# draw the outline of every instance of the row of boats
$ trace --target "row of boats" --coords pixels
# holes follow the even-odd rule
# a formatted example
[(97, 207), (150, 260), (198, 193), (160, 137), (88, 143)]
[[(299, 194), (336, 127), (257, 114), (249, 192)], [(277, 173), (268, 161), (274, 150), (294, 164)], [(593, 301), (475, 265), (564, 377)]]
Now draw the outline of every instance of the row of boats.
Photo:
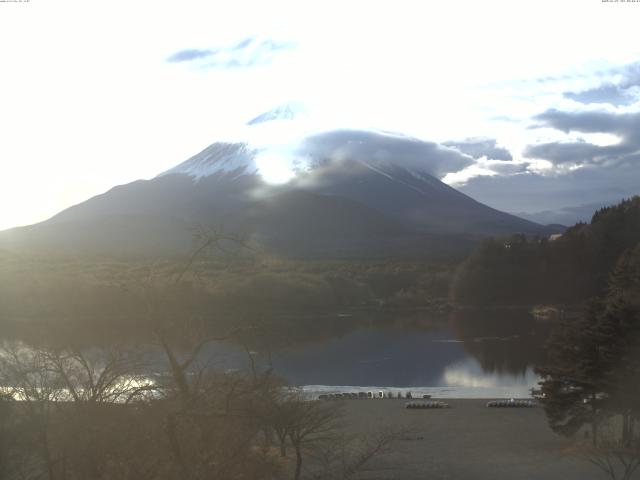
[[(489, 408), (532, 408), (537, 406), (537, 402), (530, 400), (520, 400), (511, 399), (507, 400), (496, 400), (487, 402), (486, 406)], [(405, 404), (405, 408), (410, 409), (423, 409), (446, 408), (450, 408), (450, 405), (441, 401), (429, 401), (425, 402), (408, 402)]]
[(450, 405), (444, 402), (440, 401), (428, 401), (426, 402), (408, 402), (404, 405), (406, 409), (433, 409), (450, 408)]
[[(394, 397), (393, 393), (381, 391), (377, 392), (368, 391), (370, 392), (351, 392), (322, 394), (317, 398), (324, 401), (335, 400), (379, 399), (392, 398), (403, 399), (413, 399), (411, 392), (406, 392), (404, 396), (399, 391)], [(509, 399), (507, 400), (494, 400), (487, 402), (486, 407), (491, 408), (533, 408), (539, 404), (534, 400), (523, 400)], [(422, 402), (407, 402), (404, 408), (412, 409), (450, 408), (450, 405), (441, 401), (426, 401), (432, 397), (426, 394), (422, 396)]]
[[(486, 406), (489, 408), (533, 408), (537, 406), (537, 402), (530, 400), (520, 400), (511, 399), (507, 400), (496, 400), (487, 402)], [(421, 409), (444, 408), (450, 408), (450, 405), (441, 401), (430, 401), (426, 402), (408, 402), (405, 404), (405, 408), (410, 409)]]
[[(332, 393), (319, 395), (318, 399), (321, 400), (365, 399), (410, 399), (414, 398), (411, 392), (402, 393), (398, 391), (395, 395), (393, 392), (377, 391), (379, 392), (370, 391), (366, 392), (362, 391), (360, 392)], [(426, 399), (431, 398), (431, 395), (424, 394), (421, 398)]]
[(490, 401), (485, 405), (489, 408), (532, 408), (537, 406), (537, 402), (533, 400), (520, 400), (511, 399), (507, 400), (500, 400)]

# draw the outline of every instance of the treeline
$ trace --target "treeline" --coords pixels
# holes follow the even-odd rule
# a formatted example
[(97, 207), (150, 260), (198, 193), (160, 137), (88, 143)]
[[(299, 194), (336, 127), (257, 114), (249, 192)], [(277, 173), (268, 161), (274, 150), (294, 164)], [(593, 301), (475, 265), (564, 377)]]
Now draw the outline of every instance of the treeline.
[(143, 260), (126, 262), (105, 258), (69, 258), (20, 255), (0, 252), (0, 323), (6, 337), (15, 326), (36, 325), (40, 328), (49, 325), (61, 333), (67, 327), (73, 331), (79, 326), (103, 329), (101, 335), (108, 335), (110, 331), (133, 333), (138, 329), (145, 333), (153, 317), (148, 305), (158, 304), (158, 297), (162, 297), (164, 313), (174, 318), (176, 323), (195, 320), (204, 321), (224, 332), (243, 321), (265, 320), (282, 313), (303, 312), (307, 314), (334, 311), (344, 308), (393, 306), (440, 305), (447, 296), (454, 267), (423, 262), (393, 261), (292, 261), (269, 257), (248, 257), (201, 256), (191, 263), (186, 259), (167, 260), (151, 263)]
[(452, 299), (459, 304), (500, 305), (550, 303), (581, 303), (604, 291), (609, 276), (618, 258), (627, 250), (635, 247), (640, 241), (640, 197), (634, 197), (617, 205), (597, 210), (589, 224), (580, 223), (570, 228), (558, 239), (528, 238), (523, 235), (516, 235), (506, 238), (491, 238), (484, 241), (479, 248), (462, 263), (458, 269), (452, 284)]
[(564, 320), (557, 325), (548, 343), (548, 361), (536, 369), (542, 380), (543, 403), (551, 428), (560, 434), (571, 436), (588, 427), (586, 433), (592, 446), (583, 450), (583, 454), (612, 478), (630, 478), (640, 465), (640, 404), (637, 399), (640, 394), (640, 244), (635, 249), (625, 252), (616, 263), (603, 296), (592, 300), (585, 315), (578, 318)]

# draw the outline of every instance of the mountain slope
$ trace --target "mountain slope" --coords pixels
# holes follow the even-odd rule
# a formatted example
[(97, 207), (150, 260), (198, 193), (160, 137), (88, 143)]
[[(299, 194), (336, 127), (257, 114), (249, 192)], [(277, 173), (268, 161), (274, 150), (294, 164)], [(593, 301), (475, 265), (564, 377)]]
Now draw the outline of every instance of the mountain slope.
[(303, 184), (308, 184), (310, 190), (324, 194), (345, 197), (384, 213), (412, 229), (429, 233), (448, 234), (496, 235), (508, 233), (544, 234), (546, 230), (538, 224), (501, 212), (479, 203), (426, 173), (416, 173), (393, 165), (373, 166), (369, 163), (354, 162), (344, 162), (338, 169), (334, 167), (324, 172), (313, 171), (299, 181)]
[[(428, 172), (437, 169), (437, 162), (465, 162), (464, 158), (427, 142), (372, 132), (337, 131), (309, 137), (295, 148), (276, 154), (241, 143), (215, 143), (186, 161), (150, 180), (141, 180), (117, 187), (70, 208), (37, 225), (0, 232), (0, 247), (120, 255), (182, 255), (193, 249), (191, 229), (199, 225), (217, 227), (229, 232), (240, 232), (270, 251), (297, 256), (408, 255), (450, 252), (455, 245), (468, 247), (470, 238), (487, 235), (518, 233), (541, 235), (549, 233), (545, 227), (490, 208), (446, 185)], [(278, 162), (277, 169), (288, 164), (296, 176), (286, 184), (274, 185), (266, 181), (274, 164), (268, 162)]]

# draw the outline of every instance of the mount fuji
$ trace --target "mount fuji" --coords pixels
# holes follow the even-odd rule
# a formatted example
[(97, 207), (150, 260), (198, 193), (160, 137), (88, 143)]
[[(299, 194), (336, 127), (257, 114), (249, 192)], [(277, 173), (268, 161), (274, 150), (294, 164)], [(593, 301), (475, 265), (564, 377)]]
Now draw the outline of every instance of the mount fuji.
[[(444, 165), (458, 164), (462, 168), (469, 158), (460, 153), (437, 144), (387, 132), (343, 129), (306, 133), (295, 139), (268, 144), (249, 141), (215, 142), (199, 153), (150, 180), (140, 180), (119, 186), (63, 211), (45, 222), (0, 232), (0, 248), (123, 256), (144, 255), (183, 255), (193, 248), (193, 227), (208, 226), (243, 235), (260, 248), (275, 254), (303, 257), (328, 257), (422, 255), (447, 255), (465, 248), (483, 236), (516, 233), (543, 235), (551, 233), (547, 227), (498, 211), (480, 203), (438, 180)], [(244, 127), (250, 132), (288, 130), (304, 112), (298, 105), (286, 105), (254, 118)]]

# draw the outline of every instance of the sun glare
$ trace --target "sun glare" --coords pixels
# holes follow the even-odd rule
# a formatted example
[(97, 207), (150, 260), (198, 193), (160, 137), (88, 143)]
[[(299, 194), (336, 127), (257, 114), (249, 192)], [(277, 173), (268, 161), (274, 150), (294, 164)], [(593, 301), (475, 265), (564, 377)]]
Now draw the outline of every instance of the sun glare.
[(276, 185), (286, 183), (293, 179), (295, 175), (287, 160), (281, 156), (273, 154), (264, 154), (258, 156), (255, 161), (260, 174), (265, 182)]

